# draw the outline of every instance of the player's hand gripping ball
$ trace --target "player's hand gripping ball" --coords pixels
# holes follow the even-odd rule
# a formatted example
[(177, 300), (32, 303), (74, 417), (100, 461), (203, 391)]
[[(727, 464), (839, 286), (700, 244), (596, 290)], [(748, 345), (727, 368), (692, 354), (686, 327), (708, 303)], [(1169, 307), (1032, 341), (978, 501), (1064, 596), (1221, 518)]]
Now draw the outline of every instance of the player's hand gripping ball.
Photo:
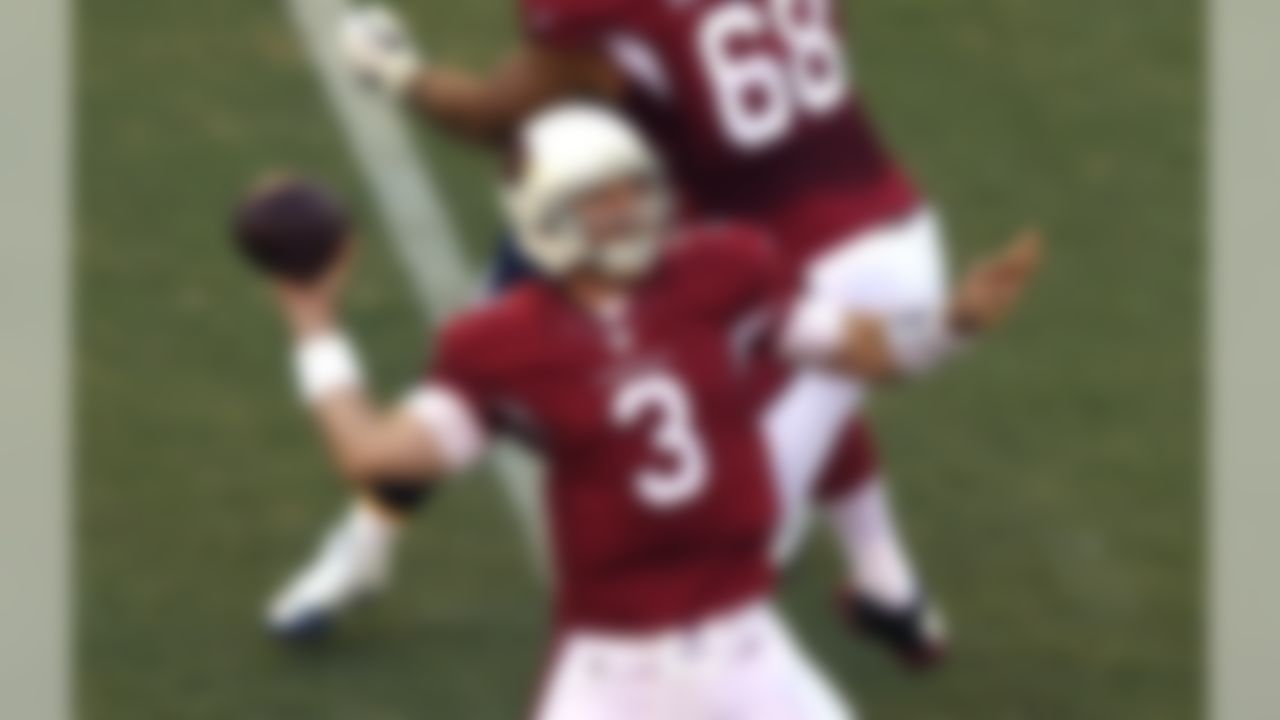
[(279, 177), (259, 183), (239, 205), (235, 212), (233, 229), (236, 242), (241, 252), (255, 267), (277, 279), (306, 283), (318, 278), (338, 259), (353, 236), (350, 217), (340, 202), (326, 189), (312, 182), (292, 177)]

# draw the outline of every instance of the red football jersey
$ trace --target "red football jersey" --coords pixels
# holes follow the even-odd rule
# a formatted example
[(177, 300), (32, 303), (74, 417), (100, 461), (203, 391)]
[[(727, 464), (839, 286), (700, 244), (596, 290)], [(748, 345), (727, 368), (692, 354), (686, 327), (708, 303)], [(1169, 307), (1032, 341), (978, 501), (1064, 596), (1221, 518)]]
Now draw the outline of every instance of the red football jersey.
[(456, 319), (443, 334), (432, 379), (457, 391), (493, 429), (522, 437), (542, 453), (548, 468), (545, 492), (557, 579), (557, 606), (561, 621), (575, 625), (639, 630), (694, 619), (765, 592), (772, 581), (767, 549), (774, 519), (774, 498), (751, 385), (753, 356), (762, 345), (746, 341), (748, 328), (774, 314), (780, 264), (763, 235), (738, 225), (707, 225), (681, 233), (656, 270), (612, 313), (593, 313), (568, 299), (552, 284), (533, 280)]
[(532, 41), (541, 45), (598, 51), (611, 59), (629, 81), (626, 108), (659, 147), (687, 197), (690, 213), (750, 220), (770, 229), (780, 239), (787, 259), (797, 265), (863, 227), (909, 212), (919, 202), (910, 182), (883, 147), (856, 98), (856, 85), (846, 59), (836, 0), (521, 0), (524, 27)]

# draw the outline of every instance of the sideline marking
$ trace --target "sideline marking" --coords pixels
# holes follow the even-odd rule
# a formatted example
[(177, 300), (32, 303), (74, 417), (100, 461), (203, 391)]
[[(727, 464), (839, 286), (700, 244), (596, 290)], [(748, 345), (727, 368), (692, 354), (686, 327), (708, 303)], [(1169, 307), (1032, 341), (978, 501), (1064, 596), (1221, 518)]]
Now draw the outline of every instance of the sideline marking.
[[(429, 169), (417, 160), (419, 149), (402, 113), (389, 103), (375, 97), (357, 82), (336, 50), (336, 29), (347, 8), (346, 0), (289, 0), (292, 19), (319, 74), (364, 178), (371, 191), (419, 306), (437, 327), (452, 312), (470, 303), (475, 296), (474, 274), (461, 254), (462, 242)], [(547, 533), (536, 480), (540, 470), (531, 457), (506, 444), (495, 449), (491, 463), (531, 547), (536, 570), (543, 579), (548, 576)]]

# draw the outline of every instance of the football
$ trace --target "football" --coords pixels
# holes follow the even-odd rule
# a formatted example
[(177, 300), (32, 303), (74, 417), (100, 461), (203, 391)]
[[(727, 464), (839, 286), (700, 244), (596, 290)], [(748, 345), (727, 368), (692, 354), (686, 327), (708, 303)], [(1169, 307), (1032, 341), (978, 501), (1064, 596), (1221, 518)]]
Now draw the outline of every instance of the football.
[(306, 283), (321, 275), (351, 239), (352, 229), (349, 214), (332, 193), (317, 183), (290, 176), (277, 176), (258, 183), (236, 207), (233, 220), (233, 235), (240, 252), (256, 268), (274, 277)]

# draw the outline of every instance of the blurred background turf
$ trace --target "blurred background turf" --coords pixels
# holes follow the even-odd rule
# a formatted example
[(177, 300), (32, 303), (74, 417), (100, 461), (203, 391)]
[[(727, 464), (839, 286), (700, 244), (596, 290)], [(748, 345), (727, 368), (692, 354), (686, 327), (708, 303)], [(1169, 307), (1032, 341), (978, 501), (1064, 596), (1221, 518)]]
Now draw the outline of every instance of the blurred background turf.
[[(1200, 18), (1192, 0), (893, 0), (864, 0), (852, 8), (858, 83), (888, 135), (943, 209), (962, 259), (1029, 220), (1043, 225), (1053, 241), (1050, 273), (1014, 327), (947, 376), (879, 398), (874, 410), (904, 516), (932, 589), (946, 603), (958, 641), (954, 662), (941, 676), (911, 678), (845, 635), (830, 609), (835, 564), (820, 542), (795, 570), (786, 589), (787, 605), (815, 650), (870, 718), (985, 720), (1107, 718), (1174, 720), (1199, 716), (1201, 383)], [(350, 310), (373, 372), (390, 391), (413, 375), (427, 349), (422, 320), (381, 237), (341, 136), (278, 2), (263, 0), (79, 2), (80, 68), (78, 318), (80, 707), (90, 720), (517, 718), (537, 675), (547, 610), (514, 524), (493, 483), (480, 479), (451, 488), (410, 535), (396, 592), (349, 623), (331, 645), (299, 655), (271, 645), (258, 630), (260, 602), (303, 557), (346, 499), (289, 391), (281, 335), (263, 294), (225, 247), (226, 208), (243, 184), (263, 168), (285, 166), (328, 179), (356, 202), (371, 236)], [(513, 38), (511, 0), (401, 2), (436, 56), (484, 64)], [(478, 260), (498, 225), (485, 157), (427, 134), (423, 139)]]

